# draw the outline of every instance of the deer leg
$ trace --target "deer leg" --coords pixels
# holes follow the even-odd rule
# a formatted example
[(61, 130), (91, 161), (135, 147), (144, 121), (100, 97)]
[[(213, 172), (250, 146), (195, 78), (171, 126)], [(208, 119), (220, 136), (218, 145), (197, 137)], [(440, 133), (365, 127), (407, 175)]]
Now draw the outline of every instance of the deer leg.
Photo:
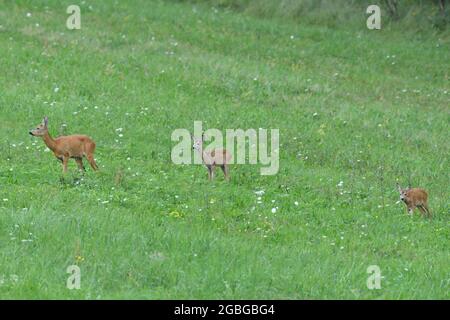
[(222, 170), (224, 174), (226, 180), (226, 174), (225, 165), (220, 165), (220, 167)]
[(229, 169), (227, 164), (223, 164), (222, 166), (221, 164), (221, 168), (224, 174), (226, 181), (229, 181)]
[(207, 166), (208, 174), (208, 180), (211, 181), (211, 167), (207, 165), (206, 168)]
[(215, 168), (215, 166), (213, 165), (211, 165), (210, 170), (211, 174), (210, 172), (211, 181), (212, 179), (213, 181), (214, 177), (215, 172), (214, 174)]
[(95, 161), (93, 154), (87, 154), (86, 157), (90, 165), (94, 171), (97, 171), (98, 169), (98, 167)]
[(75, 158), (75, 162), (76, 161), (80, 171), (83, 172), (85, 171), (85, 168), (83, 164), (82, 158)]
[(417, 204), (417, 207), (421, 213), (421, 214), (425, 216), (426, 214), (426, 212), (424, 208), (420, 203), (418, 206)]
[(413, 214), (414, 207), (412, 207), (408, 206), (407, 209), (408, 214), (412, 216)]
[(427, 213), (427, 216), (430, 218), (432, 218), (432, 214), (427, 204), (424, 204), (424, 207)]
[(425, 204), (421, 204), (419, 207), (419, 208), (424, 216), (429, 217), (431, 217), (431, 213), (427, 205)]
[(63, 174), (67, 173), (68, 169), (68, 163), (69, 157), (65, 155), (62, 158), (63, 170)]

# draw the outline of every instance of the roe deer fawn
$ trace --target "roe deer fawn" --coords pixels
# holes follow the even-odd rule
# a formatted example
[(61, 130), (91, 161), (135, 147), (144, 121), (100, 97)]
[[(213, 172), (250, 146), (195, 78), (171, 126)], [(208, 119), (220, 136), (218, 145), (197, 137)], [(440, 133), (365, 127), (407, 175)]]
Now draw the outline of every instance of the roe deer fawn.
[(54, 139), (51, 137), (48, 131), (48, 117), (45, 117), (42, 123), (38, 125), (35, 129), (30, 130), (30, 135), (40, 137), (42, 137), (47, 146), (54, 154), (56, 158), (62, 162), (63, 166), (63, 173), (67, 172), (68, 161), (71, 157), (76, 161), (80, 170), (85, 171), (83, 163), (83, 157), (86, 157), (93, 170), (99, 170), (94, 158), (94, 153), (96, 146), (95, 142), (87, 136), (83, 135), (79, 135), (61, 136)]
[(214, 180), (214, 171), (216, 166), (220, 166), (224, 174), (226, 180), (229, 181), (230, 177), (229, 176), (229, 163), (231, 159), (231, 154), (225, 149), (217, 148), (207, 151), (203, 150), (204, 135), (203, 133), (201, 139), (196, 138), (192, 136), (193, 142), (193, 149), (197, 150), (200, 154), (202, 158), (203, 163), (204, 163), (208, 170), (208, 176), (209, 180)]
[(407, 208), (407, 212), (412, 215), (415, 208), (418, 208), (423, 216), (431, 217), (431, 213), (429, 209), (427, 201), (428, 197), (427, 193), (424, 189), (418, 188), (412, 188), (408, 187), (407, 189), (402, 189), (398, 183), (397, 185), (400, 195), (400, 200), (406, 204)]

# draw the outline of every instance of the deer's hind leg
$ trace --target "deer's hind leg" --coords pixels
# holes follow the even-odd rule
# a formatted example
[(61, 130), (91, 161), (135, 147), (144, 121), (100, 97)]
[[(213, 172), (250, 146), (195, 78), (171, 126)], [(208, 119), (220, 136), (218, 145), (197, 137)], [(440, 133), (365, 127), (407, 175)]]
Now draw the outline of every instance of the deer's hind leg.
[(418, 205), (418, 207), (422, 214), (427, 217), (431, 217), (431, 212), (429, 210), (428, 206), (425, 204), (422, 204)]
[(90, 141), (90, 142), (86, 144), (85, 152), (85, 156), (93, 170), (96, 171), (98, 170), (98, 167), (94, 158), (94, 154), (96, 147), (96, 145), (94, 141)]
[(221, 168), (224, 174), (226, 181), (229, 181), (230, 180), (229, 175), (229, 168), (227, 164), (223, 164), (222, 166), (221, 164)]
[(90, 165), (94, 171), (97, 171), (98, 169), (98, 167), (95, 161), (94, 157), (92, 153), (88, 154), (87, 153), (86, 157)]
[(212, 181), (214, 178), (214, 172), (215, 168), (214, 165), (209, 165), (207, 166), (208, 170), (208, 176), (210, 181)]
[(432, 218), (432, 214), (427, 204), (423, 204), (424, 207), (426, 211), (428, 217), (431, 218)]

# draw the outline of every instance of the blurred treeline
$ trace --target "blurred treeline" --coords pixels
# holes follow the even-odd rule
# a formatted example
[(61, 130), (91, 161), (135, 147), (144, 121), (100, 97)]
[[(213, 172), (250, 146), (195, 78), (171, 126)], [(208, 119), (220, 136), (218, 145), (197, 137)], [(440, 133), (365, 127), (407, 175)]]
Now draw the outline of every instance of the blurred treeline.
[(379, 5), (381, 9), (383, 26), (402, 27), (413, 31), (426, 29), (447, 30), (450, 24), (450, 0), (177, 0), (181, 1), (189, 1), (195, 3), (206, 3), (218, 8), (226, 8), (263, 17), (275, 17), (323, 25), (330, 27), (339, 27), (342, 23), (359, 25), (367, 19), (366, 8), (373, 4)]

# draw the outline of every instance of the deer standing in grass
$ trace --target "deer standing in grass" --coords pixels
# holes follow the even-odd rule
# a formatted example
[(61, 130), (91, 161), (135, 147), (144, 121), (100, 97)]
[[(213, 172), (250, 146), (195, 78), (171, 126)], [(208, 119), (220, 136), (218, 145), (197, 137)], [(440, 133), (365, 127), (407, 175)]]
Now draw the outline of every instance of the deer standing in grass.
[(204, 135), (203, 133), (201, 139), (196, 138), (192, 136), (193, 142), (193, 149), (199, 152), (202, 158), (203, 163), (204, 163), (208, 170), (208, 177), (210, 181), (214, 179), (214, 172), (216, 166), (220, 166), (224, 174), (226, 180), (229, 181), (230, 177), (229, 176), (229, 163), (231, 159), (231, 155), (226, 149), (218, 148), (213, 149), (207, 151), (203, 150)]
[(415, 208), (418, 208), (423, 216), (431, 217), (431, 213), (429, 209), (427, 201), (428, 197), (427, 193), (424, 189), (418, 188), (412, 188), (408, 187), (407, 189), (402, 189), (398, 183), (397, 185), (400, 195), (400, 200), (406, 204), (407, 208), (407, 212), (412, 215)]
[(63, 166), (63, 173), (66, 173), (69, 159), (75, 159), (80, 170), (85, 171), (83, 163), (83, 157), (86, 157), (93, 170), (98, 170), (98, 167), (95, 161), (94, 156), (96, 145), (94, 141), (89, 137), (85, 135), (79, 135), (61, 136), (54, 139), (51, 137), (48, 131), (48, 117), (45, 117), (42, 123), (38, 125), (35, 129), (30, 130), (29, 134), (33, 136), (42, 137), (46, 145), (54, 154), (56, 158), (62, 162)]

